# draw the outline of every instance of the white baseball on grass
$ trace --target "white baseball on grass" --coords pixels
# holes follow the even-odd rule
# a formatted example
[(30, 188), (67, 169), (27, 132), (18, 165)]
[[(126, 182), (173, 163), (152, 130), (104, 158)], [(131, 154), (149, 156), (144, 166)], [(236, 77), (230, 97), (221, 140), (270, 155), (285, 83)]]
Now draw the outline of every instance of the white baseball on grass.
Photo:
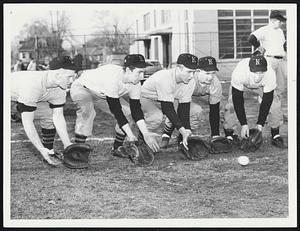
[(238, 163), (243, 166), (245, 166), (249, 164), (249, 158), (246, 156), (242, 156), (238, 157)]

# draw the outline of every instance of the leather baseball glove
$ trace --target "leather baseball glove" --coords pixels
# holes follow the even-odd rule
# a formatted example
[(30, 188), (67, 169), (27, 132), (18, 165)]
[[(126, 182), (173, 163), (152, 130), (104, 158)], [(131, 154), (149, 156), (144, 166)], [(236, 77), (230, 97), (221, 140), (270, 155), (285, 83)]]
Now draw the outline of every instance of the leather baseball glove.
[(124, 145), (126, 151), (128, 155), (128, 157), (135, 165), (140, 166), (149, 166), (153, 163), (154, 159), (154, 154), (153, 152), (144, 141), (136, 141), (134, 142), (128, 142), (128, 143)]
[(188, 140), (188, 150), (185, 148), (182, 142), (179, 145), (179, 150), (185, 155), (187, 159), (192, 160), (199, 160), (203, 159), (208, 156), (210, 147), (209, 146), (206, 142), (199, 137), (195, 137), (195, 136), (193, 137), (189, 137)]
[(210, 141), (210, 153), (216, 154), (221, 153), (227, 153), (232, 151), (232, 146), (231, 142), (228, 139), (224, 137), (218, 136), (219, 137), (212, 138)]
[(248, 138), (244, 138), (241, 142), (241, 144), (240, 149), (246, 152), (255, 152), (262, 144), (263, 140), (262, 136), (262, 132), (258, 129), (257, 128), (253, 128), (249, 130), (249, 136)]
[(89, 156), (92, 149), (89, 144), (83, 143), (76, 143), (67, 147), (63, 152), (63, 163), (66, 167), (74, 169), (78, 169), (87, 168), (89, 165)]

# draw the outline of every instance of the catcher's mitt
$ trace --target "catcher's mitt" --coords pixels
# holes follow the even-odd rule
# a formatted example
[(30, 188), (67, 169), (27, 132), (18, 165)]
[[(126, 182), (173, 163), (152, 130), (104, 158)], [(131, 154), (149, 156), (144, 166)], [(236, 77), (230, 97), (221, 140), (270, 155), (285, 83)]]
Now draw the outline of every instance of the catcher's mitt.
[(218, 136), (219, 137), (212, 138), (210, 141), (210, 153), (216, 154), (221, 153), (227, 153), (232, 151), (232, 146), (231, 142), (228, 139), (224, 137)]
[(87, 168), (89, 163), (89, 155), (92, 150), (90, 146), (90, 145), (83, 143), (76, 143), (67, 147), (63, 152), (63, 163), (66, 167), (74, 169), (78, 169)]
[(180, 142), (179, 147), (179, 148), (184, 155), (185, 155), (187, 159), (192, 160), (199, 160), (203, 159), (208, 156), (210, 147), (209, 146), (206, 142), (199, 137), (189, 137), (188, 140), (188, 150), (185, 148), (182, 142)]
[(134, 142), (129, 142), (123, 146), (125, 147), (125, 148), (129, 158), (135, 165), (142, 166), (149, 166), (153, 163), (154, 159), (154, 154), (153, 152), (148, 146), (145, 142), (141, 141), (139, 141)]
[(246, 152), (255, 152), (261, 145), (263, 141), (262, 134), (262, 133), (259, 129), (255, 128), (253, 128), (249, 130), (249, 136), (248, 138), (244, 138), (241, 142), (241, 144), (240, 149)]

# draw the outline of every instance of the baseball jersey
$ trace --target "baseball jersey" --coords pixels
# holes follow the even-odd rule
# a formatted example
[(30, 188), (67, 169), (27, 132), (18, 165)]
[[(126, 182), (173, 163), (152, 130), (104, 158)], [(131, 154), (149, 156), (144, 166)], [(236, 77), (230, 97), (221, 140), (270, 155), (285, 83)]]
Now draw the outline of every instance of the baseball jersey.
[[(205, 84), (201, 84), (200, 81), (197, 81), (197, 76), (196, 76), (195, 77), (196, 81), (195, 88), (193, 94), (193, 96), (203, 96), (208, 95), (209, 97), (209, 103), (211, 104), (215, 104), (221, 101), (222, 95), (222, 88), (221, 84), (219, 80), (216, 76), (214, 76), (210, 85)], [(200, 72), (196, 72), (196, 74), (194, 75), (197, 75), (201, 74)]]
[(265, 55), (276, 56), (285, 56), (285, 52), (283, 46), (285, 42), (285, 37), (282, 29), (280, 28), (274, 29), (271, 25), (267, 25), (262, 27), (261, 27), (252, 33), (259, 41), (262, 47), (266, 50)]
[(146, 80), (142, 86), (141, 94), (143, 98), (148, 98), (154, 100), (169, 102), (174, 102), (175, 99), (178, 99), (179, 103), (184, 103), (191, 102), (191, 98), (195, 87), (195, 81), (193, 78), (188, 84), (182, 83), (177, 83), (175, 77), (175, 69), (168, 70), (161, 70), (157, 72), (152, 75)]
[(107, 96), (113, 98), (119, 98), (127, 93), (131, 99), (140, 99), (141, 88), (141, 84), (139, 83), (135, 85), (131, 83), (123, 83), (124, 69), (120, 66), (111, 64), (107, 64), (91, 70), (87, 70), (82, 73), (78, 80), (81, 84), (87, 88), (99, 97), (104, 98)]
[(263, 88), (263, 92), (270, 92), (276, 88), (276, 75), (273, 69), (269, 66), (262, 79), (259, 83), (255, 83), (253, 77), (254, 73), (251, 72), (249, 66), (249, 62), (250, 58), (247, 58), (240, 61), (235, 68), (232, 74), (231, 85), (235, 88), (241, 91), (245, 91), (247, 89), (258, 89), (262, 87)]
[(46, 88), (47, 80), (47, 76), (49, 76), (57, 74), (57, 69), (52, 71), (29, 71), (15, 72), (11, 73), (11, 101), (17, 101), (24, 104), (28, 106), (36, 107), (38, 102), (47, 102), (54, 105), (61, 105), (65, 104), (66, 100), (66, 91), (58, 87), (52, 88)]

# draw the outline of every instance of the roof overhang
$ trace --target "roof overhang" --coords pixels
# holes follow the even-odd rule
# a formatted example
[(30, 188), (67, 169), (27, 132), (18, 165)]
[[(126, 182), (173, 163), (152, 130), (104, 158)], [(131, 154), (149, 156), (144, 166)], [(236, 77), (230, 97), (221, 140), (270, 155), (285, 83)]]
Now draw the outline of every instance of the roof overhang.
[(139, 41), (150, 40), (151, 39), (150, 36), (146, 35), (147, 36), (139, 36), (132, 40), (135, 41)]
[(151, 32), (150, 34), (151, 36), (158, 35), (167, 35), (172, 33), (172, 28), (170, 27), (165, 29), (161, 29)]

